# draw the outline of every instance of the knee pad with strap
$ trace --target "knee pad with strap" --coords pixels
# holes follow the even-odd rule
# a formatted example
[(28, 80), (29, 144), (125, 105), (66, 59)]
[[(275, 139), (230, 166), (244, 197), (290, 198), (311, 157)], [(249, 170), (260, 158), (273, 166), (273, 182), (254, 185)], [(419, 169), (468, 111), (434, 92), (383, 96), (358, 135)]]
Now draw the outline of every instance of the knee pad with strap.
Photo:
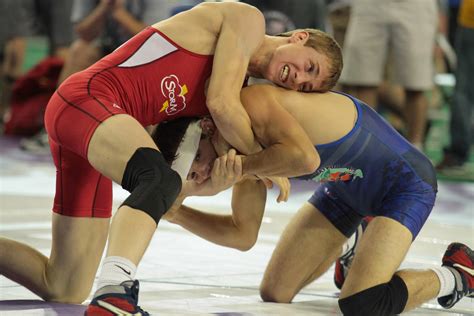
[(152, 217), (157, 224), (161, 218), (171, 206), (180, 192), (182, 183), (179, 175), (167, 164), (162, 155), (158, 150), (151, 148), (138, 148), (128, 162), (122, 180), (122, 187), (132, 194), (121, 204), (143, 211)]
[(359, 316), (376, 316), (395, 315), (400, 313), (404, 310), (408, 297), (408, 290), (404, 281), (399, 276), (394, 275), (390, 282), (378, 285), (367, 289), (345, 298), (339, 300), (339, 307), (344, 315)]

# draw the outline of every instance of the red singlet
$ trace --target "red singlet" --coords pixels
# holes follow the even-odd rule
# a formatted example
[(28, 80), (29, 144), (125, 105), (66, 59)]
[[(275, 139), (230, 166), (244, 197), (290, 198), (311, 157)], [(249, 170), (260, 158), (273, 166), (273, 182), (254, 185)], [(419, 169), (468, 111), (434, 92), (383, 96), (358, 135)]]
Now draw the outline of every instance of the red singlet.
[(201, 116), (209, 114), (205, 100), (205, 85), (210, 76), (212, 68), (213, 56), (195, 54), (179, 46), (155, 28), (148, 27), (111, 53), (87, 69), (71, 76), (60, 86), (49, 102), (45, 114), (45, 124), (50, 140), (51, 151), (57, 170), (56, 192), (53, 211), (64, 215), (82, 217), (110, 217), (112, 204), (112, 182), (92, 167), (87, 160), (87, 151), (89, 142), (97, 126), (111, 116), (117, 114), (127, 114), (132, 116), (144, 126), (153, 125), (165, 120), (186, 116)]

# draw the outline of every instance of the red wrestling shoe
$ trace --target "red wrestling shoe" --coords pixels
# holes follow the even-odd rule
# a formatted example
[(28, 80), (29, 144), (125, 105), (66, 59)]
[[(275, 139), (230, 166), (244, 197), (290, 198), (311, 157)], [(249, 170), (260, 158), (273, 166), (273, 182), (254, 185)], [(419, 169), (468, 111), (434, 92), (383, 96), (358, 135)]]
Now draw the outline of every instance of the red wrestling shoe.
[(105, 286), (98, 290), (89, 305), (85, 313), (86, 316), (103, 316), (124, 315), (149, 316), (149, 313), (142, 310), (138, 305), (138, 301), (139, 283), (137, 279), (123, 282), (119, 285)]
[(342, 289), (342, 287), (348, 272), (351, 264), (355, 255), (355, 250), (361, 238), (363, 233), (366, 229), (368, 224), (374, 217), (370, 216), (365, 216), (362, 220), (355, 233), (355, 242), (352, 248), (342, 256), (337, 259), (335, 263), (334, 282), (338, 289)]
[(451, 243), (448, 247), (442, 259), (442, 265), (448, 268), (455, 276), (455, 288), (453, 294), (438, 298), (438, 303), (445, 308), (450, 308), (456, 304), (460, 299), (466, 296), (469, 297), (474, 297), (474, 251), (464, 244), (458, 243)]

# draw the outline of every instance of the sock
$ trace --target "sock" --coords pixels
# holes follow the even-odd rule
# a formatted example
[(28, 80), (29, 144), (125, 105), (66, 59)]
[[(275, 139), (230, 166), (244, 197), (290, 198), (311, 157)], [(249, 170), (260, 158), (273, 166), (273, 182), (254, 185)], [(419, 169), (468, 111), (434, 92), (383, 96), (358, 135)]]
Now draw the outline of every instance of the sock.
[(437, 297), (441, 297), (450, 295), (454, 292), (455, 286), (455, 277), (454, 275), (448, 268), (444, 267), (437, 267), (435, 268), (431, 268), (436, 274), (440, 282), (440, 290), (437, 296)]
[(356, 233), (353, 233), (350, 238), (343, 244), (342, 248), (341, 257), (345, 256), (354, 246), (356, 241)]
[(129, 260), (123, 257), (115, 256), (111, 256), (105, 258), (102, 264), (102, 268), (99, 276), (97, 289), (99, 289), (105, 286), (110, 285), (118, 285), (125, 281), (133, 280), (137, 269), (136, 265)]

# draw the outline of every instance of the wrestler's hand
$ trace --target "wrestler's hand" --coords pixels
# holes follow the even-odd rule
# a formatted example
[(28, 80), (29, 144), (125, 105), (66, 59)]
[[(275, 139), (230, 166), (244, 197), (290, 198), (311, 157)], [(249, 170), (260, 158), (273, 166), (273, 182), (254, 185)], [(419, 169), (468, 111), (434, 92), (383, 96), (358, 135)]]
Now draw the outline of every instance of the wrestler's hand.
[(237, 182), (241, 180), (243, 176), (242, 171), (242, 155), (237, 155), (236, 150), (232, 148), (224, 155), (218, 157), (214, 163), (213, 169), (211, 173), (211, 179), (213, 187), (219, 192), (227, 189), (233, 186)]
[(291, 185), (288, 179), (289, 178), (281, 177), (261, 177), (261, 179), (264, 183), (267, 188), (270, 189), (275, 185), (279, 186), (280, 192), (278, 198), (277, 196), (277, 201), (278, 203), (284, 201), (285, 203), (288, 199), (288, 198), (290, 191)]
[(191, 195), (208, 196), (214, 195), (231, 187), (242, 179), (242, 156), (236, 154), (235, 149), (230, 149), (226, 154), (216, 159), (214, 163), (210, 178), (200, 184), (193, 182), (189, 184), (186, 189), (188, 191), (185, 193)]

